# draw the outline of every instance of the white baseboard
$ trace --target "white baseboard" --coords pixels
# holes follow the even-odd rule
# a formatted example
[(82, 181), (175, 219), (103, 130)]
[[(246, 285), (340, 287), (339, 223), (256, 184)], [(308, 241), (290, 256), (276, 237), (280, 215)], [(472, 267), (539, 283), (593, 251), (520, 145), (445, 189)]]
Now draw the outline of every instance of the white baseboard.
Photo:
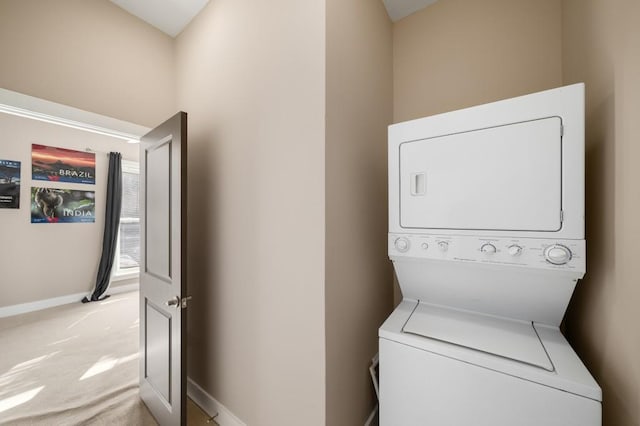
[(209, 394), (190, 378), (187, 378), (187, 393), (190, 398), (211, 417), (213, 417), (216, 423), (221, 426), (247, 426), (229, 410)]
[[(91, 293), (84, 292), (52, 298), (26, 303), (0, 307), (0, 318), (2, 318), (40, 310), (81, 301), (86, 296)], [(131, 284), (109, 288), (107, 292), (109, 294), (115, 294), (139, 290), (139, 284), (137, 283)]]
[(139, 290), (139, 283), (134, 283), (130, 284), (113, 287), (109, 287), (106, 293), (111, 295)]

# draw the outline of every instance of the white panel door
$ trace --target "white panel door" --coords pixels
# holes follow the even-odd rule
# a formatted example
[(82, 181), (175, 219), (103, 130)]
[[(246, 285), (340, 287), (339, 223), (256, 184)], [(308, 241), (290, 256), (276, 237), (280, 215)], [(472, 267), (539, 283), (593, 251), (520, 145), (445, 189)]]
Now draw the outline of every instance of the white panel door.
[(561, 228), (562, 190), (562, 124), (559, 116), (408, 142), (400, 145), (400, 207), (401, 227), (406, 228), (543, 231), (556, 231)]
[(186, 298), (186, 208), (187, 185), (186, 172), (186, 113), (181, 112), (150, 132), (141, 139), (140, 164), (141, 246), (140, 303), (140, 396), (158, 422), (163, 426), (186, 425)]

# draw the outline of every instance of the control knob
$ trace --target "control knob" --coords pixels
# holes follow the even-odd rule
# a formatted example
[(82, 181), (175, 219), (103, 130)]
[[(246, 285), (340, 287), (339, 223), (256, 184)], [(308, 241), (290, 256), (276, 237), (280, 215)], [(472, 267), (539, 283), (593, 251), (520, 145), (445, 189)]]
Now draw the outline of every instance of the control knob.
[(522, 252), (522, 247), (518, 245), (515, 244), (508, 247), (508, 251), (509, 255), (514, 256), (519, 256)]
[(448, 242), (444, 241), (439, 241), (438, 244), (440, 251), (444, 252), (448, 251)]
[(410, 246), (410, 243), (408, 239), (404, 237), (400, 237), (395, 240), (394, 244), (396, 248), (399, 252), (407, 252)]
[(481, 245), (481, 252), (485, 253), (486, 254), (492, 254), (496, 253), (496, 247), (492, 244), (488, 243)]
[(559, 244), (555, 244), (550, 246), (545, 249), (544, 254), (546, 260), (550, 263), (557, 265), (561, 265), (565, 264), (571, 260), (572, 256), (570, 249), (565, 246)]

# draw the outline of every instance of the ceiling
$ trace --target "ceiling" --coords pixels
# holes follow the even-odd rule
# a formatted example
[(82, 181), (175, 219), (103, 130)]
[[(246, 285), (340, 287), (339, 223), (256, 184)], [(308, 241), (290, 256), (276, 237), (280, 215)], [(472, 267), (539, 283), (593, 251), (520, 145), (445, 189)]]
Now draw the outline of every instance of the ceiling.
[[(208, 4), (209, 0), (110, 0), (110, 1), (169, 35), (173, 37), (177, 36), (202, 9)], [(438, 1), (436, 0), (382, 0), (392, 21), (395, 22)]]
[(169, 35), (173, 37), (177, 36), (189, 23), (207, 4), (210, 0), (109, 0), (134, 15)]
[(411, 14), (436, 2), (438, 0), (382, 0), (392, 21), (395, 22)]

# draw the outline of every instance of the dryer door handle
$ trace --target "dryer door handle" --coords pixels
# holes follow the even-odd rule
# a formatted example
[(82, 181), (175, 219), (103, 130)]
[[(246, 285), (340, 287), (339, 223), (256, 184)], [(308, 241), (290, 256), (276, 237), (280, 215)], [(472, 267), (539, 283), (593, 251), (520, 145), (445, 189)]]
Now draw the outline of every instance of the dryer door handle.
[(424, 196), (426, 193), (426, 172), (420, 172), (418, 173), (410, 173), (410, 188), (412, 196)]

